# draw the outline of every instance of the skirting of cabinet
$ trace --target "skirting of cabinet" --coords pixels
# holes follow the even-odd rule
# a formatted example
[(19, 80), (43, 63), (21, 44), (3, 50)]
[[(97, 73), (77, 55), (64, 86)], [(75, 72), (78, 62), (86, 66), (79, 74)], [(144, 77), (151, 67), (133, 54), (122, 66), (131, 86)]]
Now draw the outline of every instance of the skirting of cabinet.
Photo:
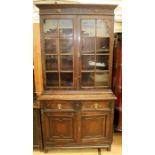
[(79, 146), (81, 145), (71, 146), (63, 146), (65, 147), (61, 146), (55, 146), (51, 147), (53, 146), (47, 147), (49, 146), (45, 147), (44, 148), (44, 152), (48, 152), (48, 150), (57, 149), (100, 149), (98, 148), (102, 149), (106, 149), (108, 151), (112, 150), (111, 149), (111, 144), (106, 144), (108, 145), (104, 144), (106, 145), (95, 145), (97, 146), (91, 145), (84, 145), (86, 146), (83, 145)]

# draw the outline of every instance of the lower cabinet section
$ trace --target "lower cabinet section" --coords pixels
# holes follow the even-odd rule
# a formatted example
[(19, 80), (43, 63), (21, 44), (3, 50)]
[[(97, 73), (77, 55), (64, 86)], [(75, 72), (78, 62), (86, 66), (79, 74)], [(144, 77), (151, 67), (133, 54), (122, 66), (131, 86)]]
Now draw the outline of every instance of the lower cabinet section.
[(42, 140), (41, 125), (41, 120), (40, 113), (40, 109), (33, 109), (33, 148), (38, 148), (42, 149), (43, 145), (42, 144)]
[(110, 149), (112, 141), (113, 123), (113, 117), (114, 101), (105, 101), (95, 102), (68, 101), (62, 102), (64, 101), (41, 101), (41, 111), (43, 135), (43, 141), (45, 150), (57, 148), (106, 148)]

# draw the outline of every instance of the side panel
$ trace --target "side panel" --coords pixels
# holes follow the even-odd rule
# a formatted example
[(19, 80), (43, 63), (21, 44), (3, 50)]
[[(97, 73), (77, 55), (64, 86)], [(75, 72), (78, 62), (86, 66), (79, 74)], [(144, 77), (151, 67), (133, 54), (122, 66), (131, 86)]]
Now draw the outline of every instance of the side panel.
[(36, 148), (42, 148), (42, 136), (41, 129), (40, 114), (40, 110), (38, 109), (34, 109), (33, 112), (33, 147)]
[(35, 90), (38, 97), (42, 92), (43, 90), (43, 86), (42, 71), (41, 55), (40, 39), (40, 24), (38, 23), (34, 23), (33, 26), (33, 57), (34, 71), (35, 87), (36, 90)]

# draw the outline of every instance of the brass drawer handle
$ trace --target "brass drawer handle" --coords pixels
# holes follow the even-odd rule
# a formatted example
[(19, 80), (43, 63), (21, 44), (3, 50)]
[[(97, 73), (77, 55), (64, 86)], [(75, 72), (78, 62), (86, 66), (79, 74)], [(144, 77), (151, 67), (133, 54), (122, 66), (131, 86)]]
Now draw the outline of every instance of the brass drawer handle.
[(57, 104), (57, 106), (59, 110), (62, 109), (62, 105), (61, 104)]
[(95, 103), (94, 106), (95, 109), (98, 109), (99, 108), (99, 104), (97, 103)]
[(62, 10), (60, 9), (56, 9), (57, 14), (58, 13), (61, 13)]

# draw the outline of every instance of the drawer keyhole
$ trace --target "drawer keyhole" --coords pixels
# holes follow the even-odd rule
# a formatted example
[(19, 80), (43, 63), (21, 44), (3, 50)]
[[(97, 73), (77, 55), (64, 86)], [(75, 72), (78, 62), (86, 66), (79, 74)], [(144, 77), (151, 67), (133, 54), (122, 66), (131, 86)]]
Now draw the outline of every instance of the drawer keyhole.
[(62, 109), (62, 105), (60, 104), (57, 105), (58, 109)]
[(99, 104), (97, 103), (95, 103), (94, 106), (95, 109), (98, 109), (99, 108)]

